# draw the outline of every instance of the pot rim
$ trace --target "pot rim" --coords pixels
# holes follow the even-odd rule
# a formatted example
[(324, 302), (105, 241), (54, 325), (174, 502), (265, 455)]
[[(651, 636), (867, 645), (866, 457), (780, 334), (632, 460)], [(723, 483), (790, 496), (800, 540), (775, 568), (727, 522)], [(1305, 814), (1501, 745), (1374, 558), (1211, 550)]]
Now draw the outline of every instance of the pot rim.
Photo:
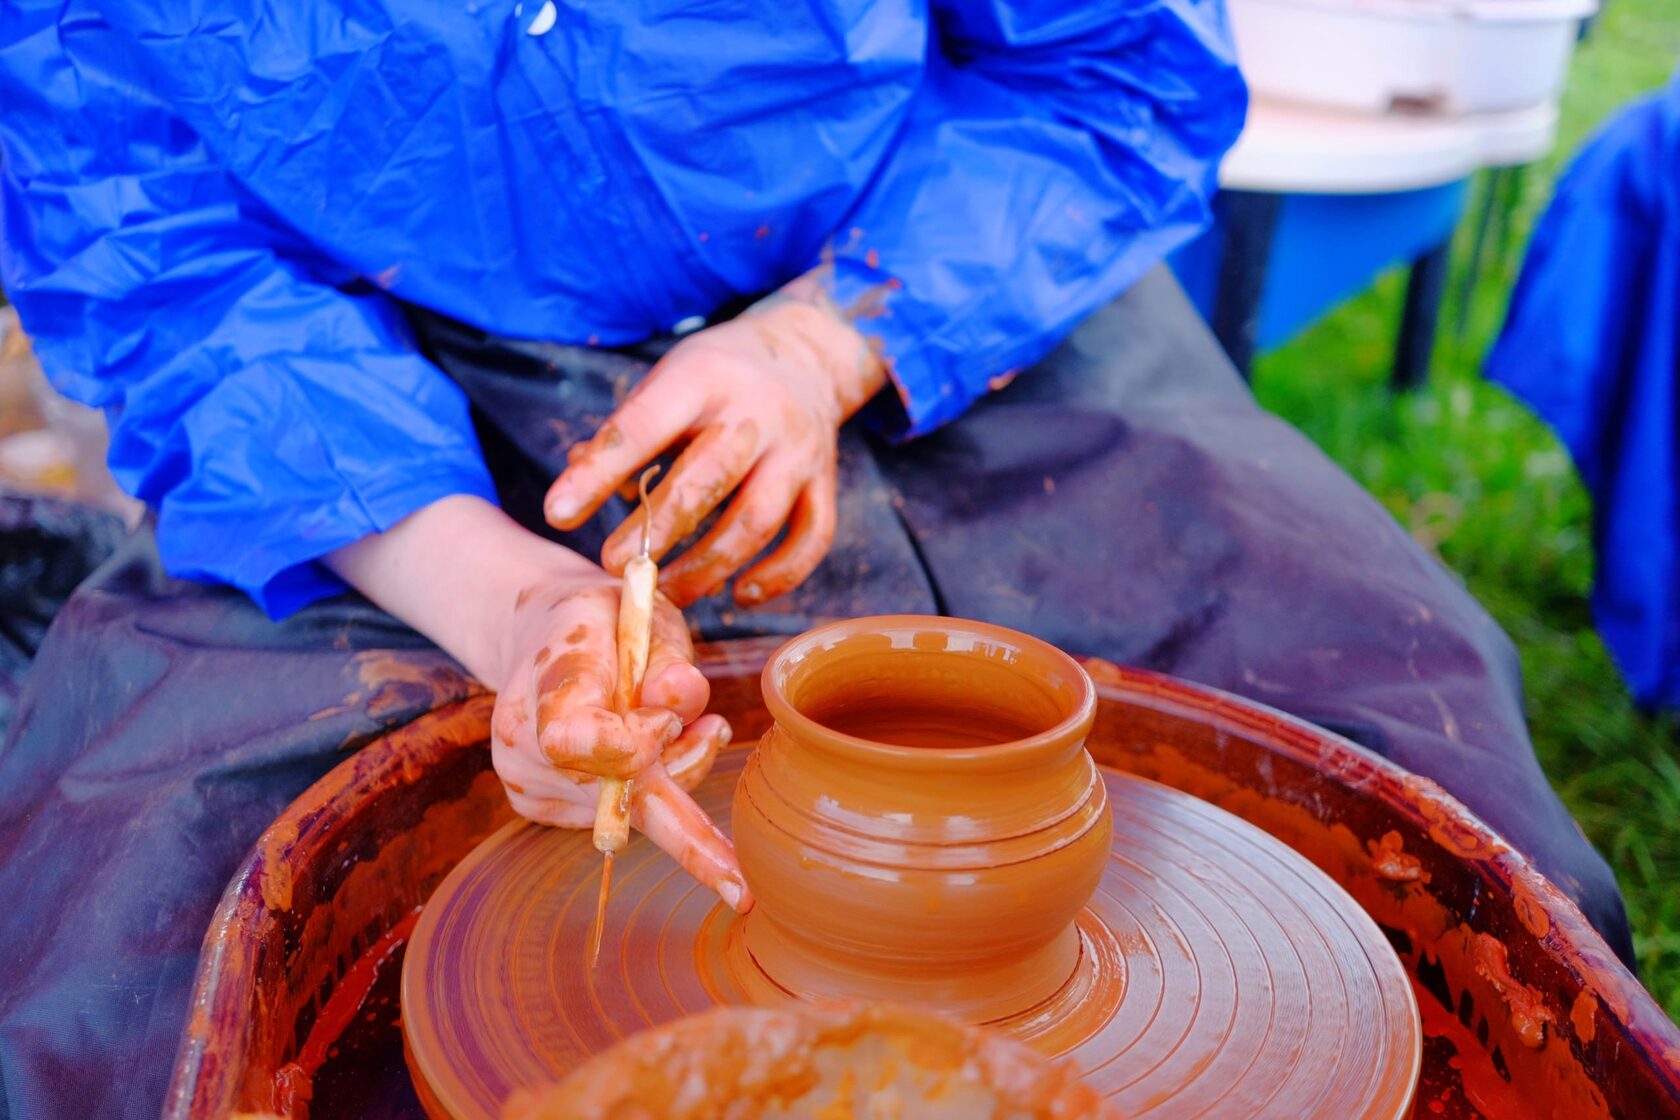
[[(803, 739), (842, 757), (907, 769), (942, 768), (961, 762), (992, 765), (1030, 762), (1042, 753), (1070, 743), (1082, 745), (1094, 722), (1097, 699), (1096, 687), (1077, 659), (1049, 642), (1001, 625), (951, 616), (896, 614), (843, 619), (819, 625), (784, 643), (767, 661), (761, 674), (761, 694), (773, 721)], [(989, 643), (1032, 652), (1064, 669), (1077, 690), (1072, 711), (1053, 725), (1034, 735), (979, 747), (937, 749), (885, 743), (839, 732), (797, 710), (784, 689), (795, 666), (814, 651), (830, 648), (849, 638), (894, 631), (934, 632), (977, 636)]]

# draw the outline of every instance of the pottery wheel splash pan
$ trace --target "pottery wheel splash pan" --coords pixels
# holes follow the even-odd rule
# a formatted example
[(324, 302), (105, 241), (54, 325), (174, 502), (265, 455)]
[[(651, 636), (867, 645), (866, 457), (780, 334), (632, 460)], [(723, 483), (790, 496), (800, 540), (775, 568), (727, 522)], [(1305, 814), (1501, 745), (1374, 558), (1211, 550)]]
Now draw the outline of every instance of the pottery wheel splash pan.
[[(1086, 1081), (1132, 1117), (1398, 1120), (1409, 1113), (1422, 1050), (1417, 1010), (1405, 971), (1376, 926), (1340, 887), (1301, 856), (1257, 828), (1188, 794), (1104, 767), (1115, 831), (1102, 883), (1079, 922), (1086, 975), (1098, 978), (1046, 1010), (1045, 1023), (1010, 1025), (1042, 1051), (1072, 1060)], [(584, 955), (602, 865), (586, 834), (515, 823), (496, 833), (459, 864), (428, 902), (408, 950), (402, 984), (404, 1039), (417, 1089), (434, 1120), (491, 1119), (514, 1088), (546, 1086), (633, 1032), (722, 1004), (765, 1003), (781, 998), (732, 944), (738, 921), (649, 842), (638, 836), (618, 860), (600, 964), (591, 972)], [(695, 796), (725, 830), (746, 750), (724, 753)]]

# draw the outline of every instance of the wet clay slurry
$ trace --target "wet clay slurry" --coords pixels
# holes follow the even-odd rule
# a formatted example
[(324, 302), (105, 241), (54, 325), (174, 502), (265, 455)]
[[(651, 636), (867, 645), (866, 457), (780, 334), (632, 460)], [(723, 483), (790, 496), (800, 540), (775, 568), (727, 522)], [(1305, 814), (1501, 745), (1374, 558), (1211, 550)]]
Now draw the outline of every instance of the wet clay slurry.
[[(1065, 1053), (1093, 1088), (1133, 1118), (1245, 1117), (1254, 1120), (1394, 1120), (1407, 1114), (1421, 1046), (1415, 1008), (1404, 972), (1380, 932), (1331, 880), (1293, 852), (1234, 816), (1167, 787), (1102, 768), (1115, 831), (1097, 891), (1077, 924), (1099, 926), (1124, 956), (1119, 998), (1101, 1027), (1071, 1047), (1053, 1029), (1031, 1041), (1041, 1053)], [(738, 929), (710, 895), (639, 835), (620, 855), (600, 966), (588, 971), (580, 953), (592, 919), (600, 863), (587, 834), (516, 823), (503, 829), (463, 861), (426, 906), (405, 962), (402, 1016), (412, 1073), (427, 1086), (435, 1119), (490, 1120), (514, 1089), (549, 1087), (625, 1036), (724, 1004), (774, 1003), (787, 997), (738, 981), (725, 944)], [(725, 751), (695, 796), (725, 831), (747, 750)]]
[(733, 804), (734, 834), (744, 877), (758, 901), (729, 945), (751, 960), (734, 962), (738, 976), (758, 970), (783, 991), (818, 999), (878, 999), (933, 1007), (972, 1023), (1001, 1023), (1025, 1015), (1068, 988), (1084, 961), (1083, 991), (1115, 984), (1119, 977), (1091, 973), (1094, 956), (1073, 925), (1102, 874), (1112, 834), (1106, 791), (1083, 744), (1096, 710), (1094, 687), (1076, 662), (1051, 646), (1001, 628), (952, 619), (899, 616), (830, 623), (789, 642), (765, 667), (762, 693), (775, 722), (748, 761)]

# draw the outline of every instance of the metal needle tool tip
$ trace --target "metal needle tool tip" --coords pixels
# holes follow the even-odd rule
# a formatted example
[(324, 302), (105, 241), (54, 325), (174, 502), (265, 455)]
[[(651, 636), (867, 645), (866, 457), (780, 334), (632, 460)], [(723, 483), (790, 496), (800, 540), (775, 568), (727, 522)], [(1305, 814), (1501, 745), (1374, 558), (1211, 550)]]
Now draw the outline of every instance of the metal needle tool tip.
[(640, 555), (645, 558), (650, 557), (651, 549), (653, 512), (649, 495), (649, 481), (659, 473), (661, 466), (657, 463), (650, 466), (643, 472), (638, 481), (638, 489), (643, 516)]
[(608, 900), (610, 895), (614, 858), (614, 853), (607, 851), (604, 855), (601, 881), (599, 890), (597, 910), (592, 927), (589, 951), (589, 966), (592, 971), (597, 965), (604, 933), (604, 923)]

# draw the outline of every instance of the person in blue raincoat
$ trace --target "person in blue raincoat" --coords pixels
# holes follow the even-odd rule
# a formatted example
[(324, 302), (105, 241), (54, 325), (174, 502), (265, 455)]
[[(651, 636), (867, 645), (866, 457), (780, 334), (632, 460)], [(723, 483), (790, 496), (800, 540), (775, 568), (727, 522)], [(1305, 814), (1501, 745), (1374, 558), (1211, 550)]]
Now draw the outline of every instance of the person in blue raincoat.
[(1680, 73), (1667, 86), (1625, 106), (1593, 136), (1557, 183), (1553, 199), (1537, 225), (1499, 338), (1486, 359), (1486, 374), (1530, 404), (1567, 445), (1593, 501), (1595, 558), (1592, 603), (1595, 622), (1636, 702), (1646, 708), (1680, 708), (1680, 436), (1674, 421), (1680, 406), (1680, 156)]
[[(1205, 225), (1219, 157), (1239, 132), (1246, 100), (1218, 0), (1122, 0), (1116, 4), (868, 3), (669, 5), (361, 0), (351, 4), (16, 0), (0, 9), (0, 276), (57, 387), (110, 416), (115, 477), (154, 511), (154, 529), (77, 592), (41, 649), (0, 763), (0, 892), (25, 901), (0, 920), (0, 1084), (14, 1116), (147, 1114), (163, 1095), (200, 932), (240, 851), (336, 754), (433, 700), (381, 689), (378, 703), (339, 703), (375, 646), (446, 676), (454, 662), (498, 693), (491, 752), (515, 809), (556, 826), (588, 824), (594, 774), (636, 775), (639, 826), (734, 907), (751, 905), (728, 843), (684, 794), (729, 737), (692, 662), (691, 636), (795, 632), (825, 616), (937, 610), (1021, 626), (1079, 652), (1151, 665), (1245, 693), (1329, 726), (1449, 785), (1543, 865), (1626, 952), (1626, 929), (1613, 881), (1550, 792), (1527, 744), (1510, 645), (1470, 598), (1365, 495), (1295, 433), (1258, 410), (1158, 263)], [(614, 578), (642, 528), (615, 494), (662, 456), (652, 535), (664, 592), (641, 709), (612, 713)], [(353, 587), (455, 659), (370, 614)]]
[[(571, 529), (679, 436), (697, 437), (655, 492), (657, 555), (739, 485), (728, 516), (664, 578), (677, 605), (711, 591), (790, 523), (789, 540), (744, 573), (736, 598), (748, 605), (800, 581), (823, 558), (834, 526), (836, 430), (894, 375), (900, 435), (915, 436), (956, 417), (999, 373), (1037, 360), (1060, 334), (1201, 226), (1217, 157), (1238, 129), (1244, 100), (1213, 5), (1141, 4), (1136, 19), (1096, 6), (1049, 15), (954, 4), (933, 15), (892, 5), (837, 4), (819, 16), (761, 5), (732, 14), (648, 19), (570, 9), (392, 3), (346, 17), (308, 7), (249, 21), (239, 5), (15, 6), (6, 17), (6, 285), (58, 386), (113, 417), (111, 466), (124, 487), (156, 509), (161, 559), (173, 574), (239, 586), (277, 618), (351, 583), (437, 642), (506, 698), (498, 717), (521, 810), (558, 823), (585, 820), (590, 800), (549, 763), (591, 771), (646, 767), (649, 743), (718, 733), (699, 717), (706, 691), (680, 643), (656, 645), (645, 692), (654, 703), (625, 722), (606, 710), (611, 676), (591, 675), (554, 703), (535, 656), (587, 622), (590, 652), (610, 674), (611, 581), (593, 561), (543, 541), (499, 512), (461, 391), (417, 350), (392, 297), (503, 335), (609, 346), (647, 338), (746, 294), (778, 289), (747, 318), (707, 329), (669, 355), (651, 387), (605, 427), (549, 495), (550, 523)], [(734, 901), (742, 890), (725, 847), (709, 832), (681, 839), (653, 818), (644, 825)], [(857, 330), (845, 310), (890, 295), (891, 311)], [(626, 558), (629, 524), (603, 554), (608, 573)], [(520, 593), (536, 587), (578, 591), (559, 606)]]

